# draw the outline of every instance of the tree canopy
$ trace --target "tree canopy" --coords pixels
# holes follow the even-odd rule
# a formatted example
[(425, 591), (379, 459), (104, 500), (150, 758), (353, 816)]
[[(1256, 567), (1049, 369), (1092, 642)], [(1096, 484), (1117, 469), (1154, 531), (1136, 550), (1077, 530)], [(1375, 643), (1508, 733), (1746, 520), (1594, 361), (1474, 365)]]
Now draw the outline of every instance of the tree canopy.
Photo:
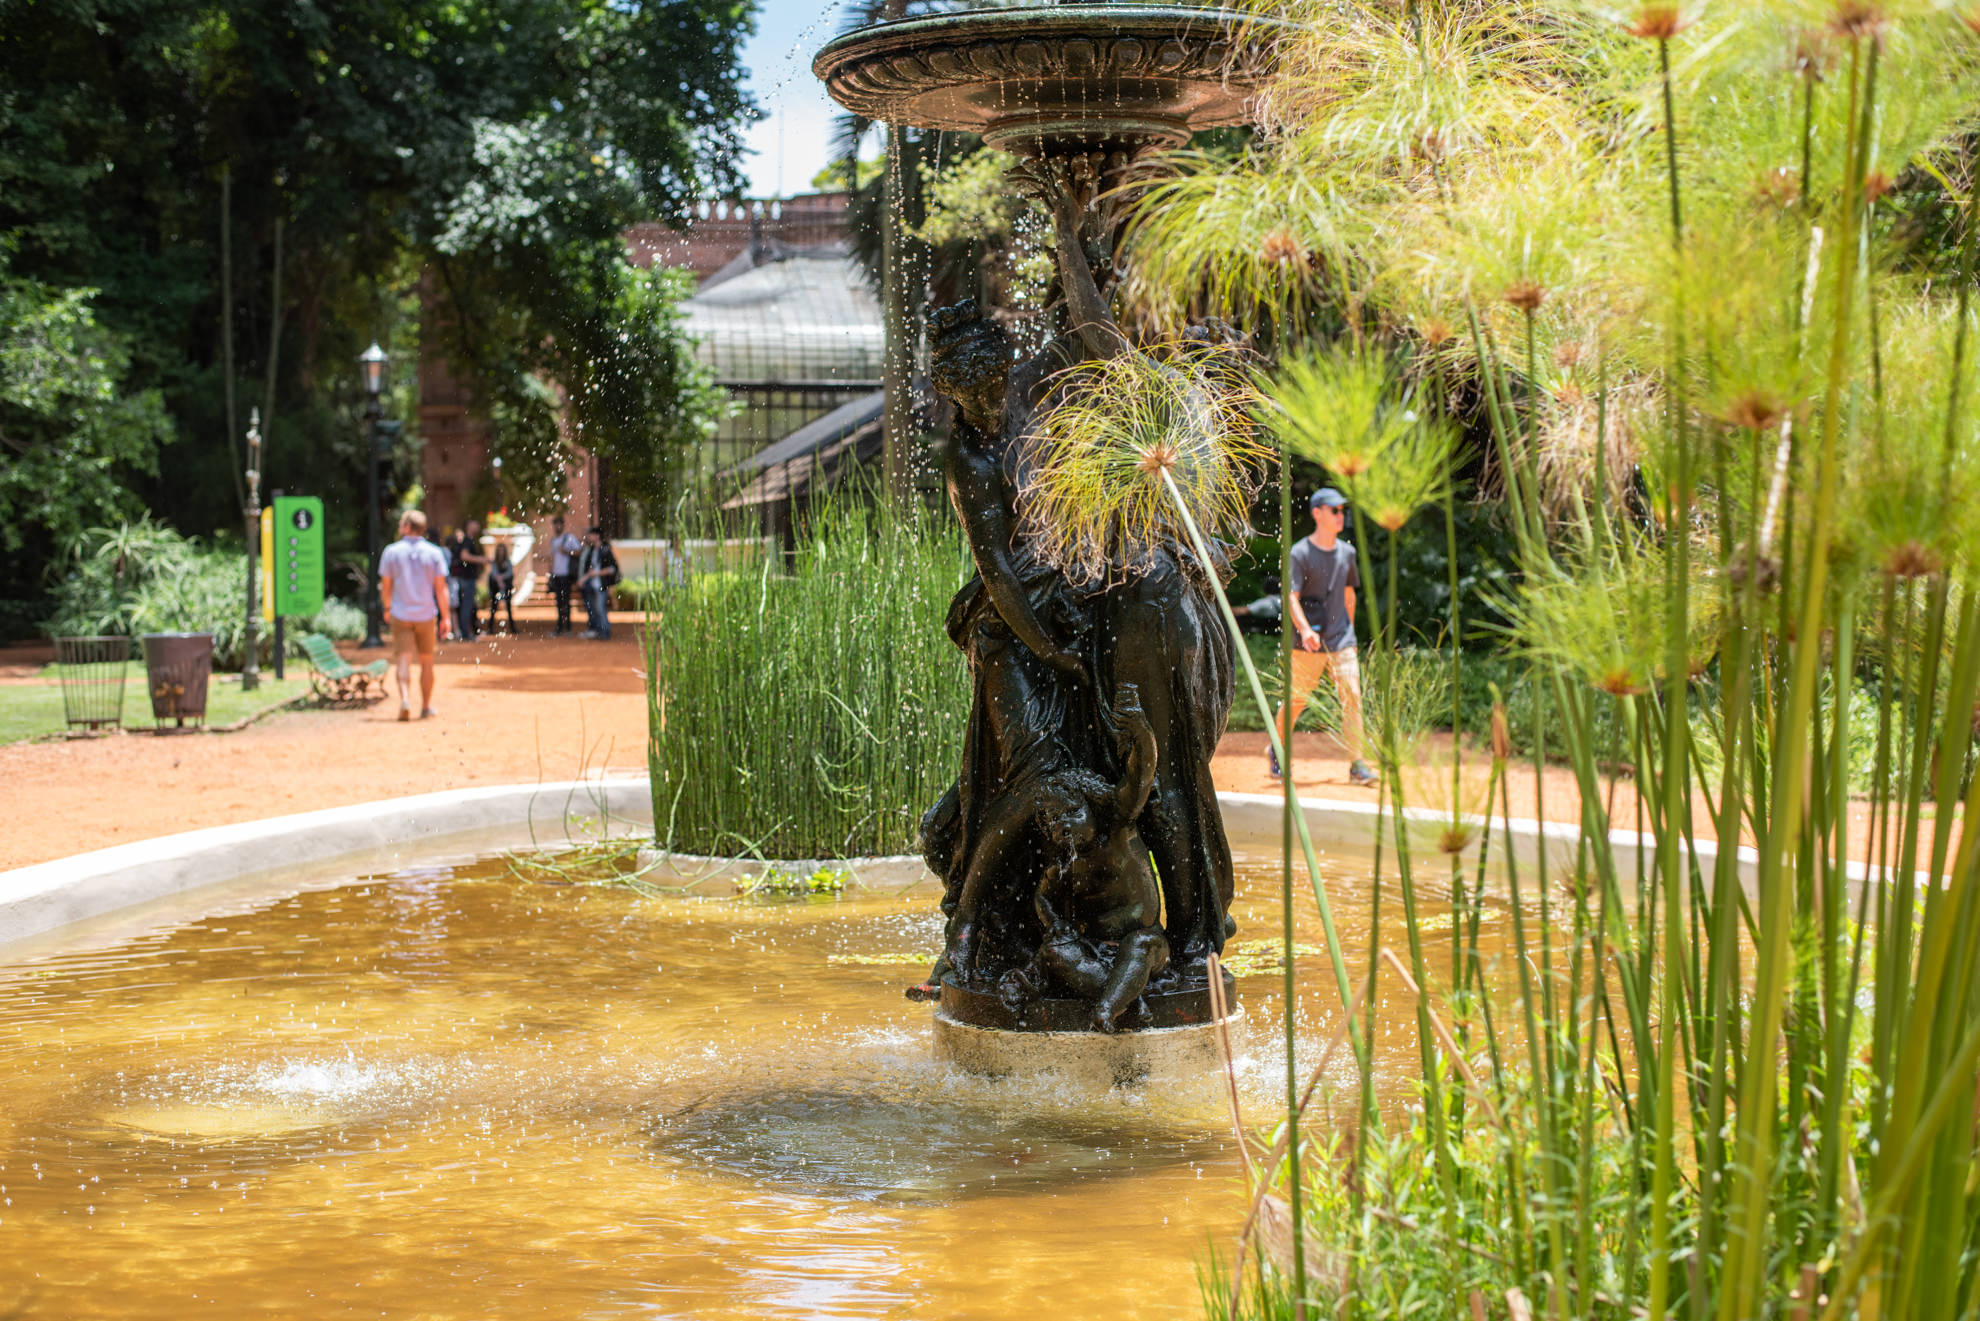
[[(659, 452), (704, 427), (710, 397), (687, 360), (673, 307), (681, 285), (628, 267), (618, 237), (630, 222), (678, 214), (692, 197), (735, 190), (739, 132), (750, 110), (736, 61), (752, 22), (749, 0), (376, 0), (341, 5), (299, 0), (0, 0), (0, 225), (21, 307), (87, 309), (117, 398), (157, 399), (170, 423), (153, 438), (104, 440), (90, 461), (184, 530), (204, 533), (236, 524), (247, 408), (264, 409), (269, 484), (322, 491), (349, 539), (361, 517), (355, 354), (375, 337), (407, 368), (418, 356), (418, 284), (442, 313), (425, 326), (498, 426), (497, 446), (518, 499), (547, 494), (562, 452), (553, 406), (566, 403), (579, 435), (658, 496)], [(39, 573), (60, 527), (43, 521), (5, 566), (17, 594)], [(223, 344), (223, 284), (231, 284), (232, 342)], [(4, 322), (0, 340), (11, 343), (23, 322)], [(96, 445), (72, 427), (62, 444)], [(401, 415), (413, 399), (398, 371)], [(230, 356), (235, 420), (228, 427)]]

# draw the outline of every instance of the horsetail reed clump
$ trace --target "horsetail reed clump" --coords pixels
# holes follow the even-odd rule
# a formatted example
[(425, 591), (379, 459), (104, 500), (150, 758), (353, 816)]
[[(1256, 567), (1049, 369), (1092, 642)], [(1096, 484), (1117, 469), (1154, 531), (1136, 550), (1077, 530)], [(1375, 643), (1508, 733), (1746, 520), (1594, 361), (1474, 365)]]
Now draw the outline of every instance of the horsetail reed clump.
[[(1282, 47), (1284, 75), (1263, 99), (1275, 134), (1235, 166), (1190, 157), (1177, 180), (1147, 193), (1128, 231), (1144, 313), (1264, 314), (1281, 367), (1263, 393), (1296, 400), (1328, 352), (1397, 367), (1380, 409), (1329, 409), (1313, 429), (1349, 493), (1384, 461), (1381, 420), (1411, 410), (1488, 436), (1490, 475), (1520, 540), (1507, 646), (1547, 708), (1545, 757), (1564, 761), (1577, 793), (1547, 805), (1580, 827), (1573, 860), (1514, 865), (1510, 742), (1495, 728), (1477, 860), (1415, 860), (1397, 820), (1418, 786), (1385, 759), (1375, 886), (1393, 885), (1410, 919), (1407, 951), (1372, 948), (1338, 1014), (1352, 1034), (1358, 997), (1404, 989), (1419, 1021), (1421, 1076), (1376, 1098), (1364, 1049), (1357, 1096), (1267, 1177), (1305, 1180), (1304, 1226), (1345, 1268), (1304, 1274), (1240, 1256), (1212, 1267), (1205, 1309), (1214, 1316), (1886, 1319), (1979, 1317), (1980, 838), (1963, 827), (1979, 805), (1980, 587), (1980, 446), (1972, 294), (1979, 255), (1980, 5), (1754, 0), (1738, 5), (1328, 1)], [(1480, 953), (1477, 928), (1488, 890), (1507, 900), (1511, 944), (1496, 965)], [(1377, 637), (1394, 638), (1394, 595), (1370, 577)], [(1614, 819), (1604, 769), (1617, 765), (1637, 788)], [(1309, 175), (1310, 213), (1289, 211), (1288, 170)], [(1290, 271), (1276, 258), (1289, 231), (1313, 258)], [(1434, 954), (1418, 937), (1443, 919), (1455, 938)], [(1647, 849), (1623, 852), (1611, 829), (1643, 833)]]
[(659, 586), (648, 624), (649, 755), (657, 837), (672, 851), (779, 859), (898, 854), (915, 850), (920, 814), (941, 795), (956, 772), (969, 697), (964, 659), (943, 631), (948, 604), (967, 573), (967, 557), (951, 521), (884, 506), (871, 510), (843, 506), (818, 513), (790, 561), (771, 553), (739, 570), (699, 573)]

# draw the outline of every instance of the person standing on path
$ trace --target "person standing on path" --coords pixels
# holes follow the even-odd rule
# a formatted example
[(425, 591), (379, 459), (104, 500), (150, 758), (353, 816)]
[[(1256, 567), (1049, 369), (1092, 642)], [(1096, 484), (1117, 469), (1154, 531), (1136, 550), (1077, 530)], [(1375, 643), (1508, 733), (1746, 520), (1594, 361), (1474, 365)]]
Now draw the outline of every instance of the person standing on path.
[(610, 638), (612, 634), (612, 613), (608, 608), (608, 597), (618, 582), (618, 560), (604, 534), (595, 527), (584, 530), (584, 549), (578, 553), (578, 590), (584, 591), (584, 612), (591, 625), (584, 631), (583, 638)]
[(611, 633), (608, 605), (609, 589), (619, 582), (620, 574), (616, 557), (597, 526), (588, 529), (578, 561), (577, 582), (583, 593), (587, 610), (589, 626), (583, 637), (589, 639), (609, 640)]
[[(1336, 488), (1324, 487), (1314, 493), (1308, 502), (1315, 524), (1314, 533), (1294, 544), (1290, 557), (1291, 579), (1284, 599), (1299, 645), (1291, 656), (1291, 721), (1294, 726), (1323, 675), (1331, 679), (1340, 699), (1342, 736), (1351, 758), (1349, 780), (1356, 785), (1374, 784), (1377, 778), (1363, 759), (1364, 734), (1354, 618), (1359, 577), (1356, 548), (1342, 537), (1347, 500)], [(1268, 773), (1276, 779), (1282, 773), (1275, 755), (1268, 751)], [(1284, 706), (1274, 717), (1274, 729), (1286, 729)]]
[(497, 610), (507, 610), (508, 633), (513, 638), (517, 632), (513, 610), (513, 601), (515, 590), (515, 567), (511, 557), (509, 543), (504, 539), (496, 544), (489, 571), (490, 603), (487, 630), (492, 636), (497, 632)]
[(560, 514), (552, 518), (552, 534), (549, 542), (551, 555), (550, 583), (555, 601), (556, 621), (553, 636), (565, 636), (571, 633), (571, 601), (573, 585), (575, 581), (574, 560), (583, 548), (579, 538), (566, 530), (565, 519)]
[(1239, 621), (1240, 630), (1245, 633), (1276, 634), (1280, 631), (1283, 611), (1280, 580), (1276, 575), (1263, 578), (1263, 595), (1247, 604), (1233, 607), (1233, 614)]
[(448, 590), (450, 563), (446, 552), (425, 538), (426, 518), (418, 509), (404, 511), (399, 524), (400, 539), (384, 551), (380, 561), (380, 585), (384, 612), (389, 622), (392, 652), (396, 662), (400, 700), (399, 721), (410, 720), (410, 667), (416, 653), (420, 663), (421, 719), (434, 716), (435, 658), (438, 636), (447, 630), (449, 609)]
[(470, 641), (476, 636), (478, 624), (477, 586), (482, 566), (488, 563), (488, 557), (481, 553), (480, 542), (481, 524), (471, 518), (447, 540), (447, 548), (450, 558), (449, 572), (454, 591), (454, 619), (457, 640)]

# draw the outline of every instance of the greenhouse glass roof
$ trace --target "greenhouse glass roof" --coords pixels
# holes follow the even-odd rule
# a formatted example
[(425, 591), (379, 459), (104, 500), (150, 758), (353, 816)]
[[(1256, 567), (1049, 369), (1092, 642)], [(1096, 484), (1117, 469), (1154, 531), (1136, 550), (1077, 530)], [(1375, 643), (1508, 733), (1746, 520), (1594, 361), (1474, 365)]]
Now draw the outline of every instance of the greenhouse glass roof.
[(683, 305), (687, 331), (699, 341), (695, 354), (722, 383), (878, 382), (882, 374), (882, 325), (879, 304), (853, 260), (842, 256), (790, 256), (732, 274), (720, 273)]

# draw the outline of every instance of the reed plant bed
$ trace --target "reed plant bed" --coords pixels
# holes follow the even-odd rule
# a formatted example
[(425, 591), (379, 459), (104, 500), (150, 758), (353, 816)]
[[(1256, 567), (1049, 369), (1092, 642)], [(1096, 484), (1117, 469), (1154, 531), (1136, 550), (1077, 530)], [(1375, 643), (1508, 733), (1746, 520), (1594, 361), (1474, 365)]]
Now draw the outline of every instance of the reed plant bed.
[(775, 554), (735, 571), (700, 573), (648, 588), (653, 605), (644, 632), (649, 677), (649, 754), (657, 838), (670, 849), (691, 853), (779, 858), (830, 858), (914, 852), (920, 815), (946, 788), (955, 775), (969, 699), (965, 662), (943, 629), (948, 604), (966, 574), (967, 556), (950, 520), (884, 508), (824, 510), (789, 561)]

